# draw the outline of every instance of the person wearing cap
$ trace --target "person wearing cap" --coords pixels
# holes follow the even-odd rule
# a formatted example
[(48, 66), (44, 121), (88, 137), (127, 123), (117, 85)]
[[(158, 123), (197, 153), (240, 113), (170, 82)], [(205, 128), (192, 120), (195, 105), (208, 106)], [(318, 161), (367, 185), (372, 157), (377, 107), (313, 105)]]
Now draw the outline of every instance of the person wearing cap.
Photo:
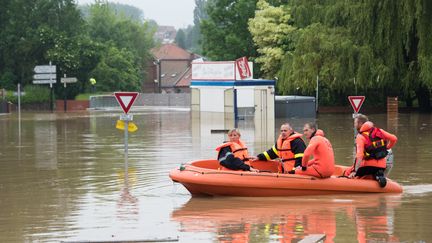
[(248, 153), (247, 148), (244, 142), (240, 139), (241, 135), (239, 129), (231, 129), (228, 133), (229, 141), (222, 144), (217, 147), (215, 151), (218, 151), (218, 160), (221, 166), (233, 170), (239, 170), (255, 172), (260, 172), (245, 162), (251, 159), (257, 159), (254, 157), (250, 157)]

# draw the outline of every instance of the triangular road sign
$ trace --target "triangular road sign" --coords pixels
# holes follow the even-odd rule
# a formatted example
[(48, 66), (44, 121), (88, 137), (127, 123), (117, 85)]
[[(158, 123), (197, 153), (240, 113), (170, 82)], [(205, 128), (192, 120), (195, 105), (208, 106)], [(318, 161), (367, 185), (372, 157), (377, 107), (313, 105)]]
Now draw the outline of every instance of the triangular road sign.
[(135, 100), (138, 95), (138, 92), (115, 92), (114, 94), (118, 102), (123, 110), (125, 114), (127, 114), (133, 104)]
[(348, 96), (349, 101), (355, 113), (358, 113), (365, 99), (365, 96)]

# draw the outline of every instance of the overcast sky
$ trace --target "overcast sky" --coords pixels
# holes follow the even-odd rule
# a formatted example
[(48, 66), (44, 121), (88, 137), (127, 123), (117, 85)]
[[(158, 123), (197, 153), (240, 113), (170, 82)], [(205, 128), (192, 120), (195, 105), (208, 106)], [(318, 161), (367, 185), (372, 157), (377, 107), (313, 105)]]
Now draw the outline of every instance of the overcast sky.
[[(175, 26), (177, 30), (179, 28), (183, 28), (193, 24), (193, 12), (195, 5), (195, 0), (114, 0), (109, 2), (126, 4), (134, 6), (142, 10), (146, 19), (152, 19), (156, 21), (160, 25), (164, 25)], [(93, 3), (95, 0), (77, 0), (78, 4), (86, 4)]]

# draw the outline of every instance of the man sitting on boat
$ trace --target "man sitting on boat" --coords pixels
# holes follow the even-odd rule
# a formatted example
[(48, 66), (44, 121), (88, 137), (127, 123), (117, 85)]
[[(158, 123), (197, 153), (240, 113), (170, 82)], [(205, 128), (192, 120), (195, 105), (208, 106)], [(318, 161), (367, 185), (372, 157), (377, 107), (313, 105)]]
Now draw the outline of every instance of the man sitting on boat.
[(229, 142), (224, 143), (218, 146), (216, 149), (218, 152), (218, 160), (221, 165), (229, 169), (234, 170), (241, 170), (255, 172), (259, 172), (258, 170), (253, 168), (249, 165), (244, 162), (252, 158), (248, 154), (247, 148), (243, 141), (240, 139), (241, 135), (238, 129), (233, 129), (228, 132)]
[(350, 169), (346, 170), (345, 175), (351, 178), (356, 177), (361, 178), (370, 174), (375, 179), (376, 179), (381, 187), (385, 187), (387, 181), (384, 175), (384, 172), (386, 168), (386, 157), (388, 153), (387, 150), (393, 147), (397, 141), (397, 137), (394, 135), (374, 126), (373, 122), (370, 122), (367, 116), (360, 114), (354, 119), (354, 127), (357, 129), (358, 133), (356, 137), (356, 157), (353, 165)]
[(306, 145), (302, 138), (302, 134), (298, 133), (294, 131), (289, 123), (285, 123), (281, 125), (279, 138), (274, 146), (268, 150), (264, 152), (257, 155), (258, 159), (264, 161), (272, 160), (277, 158), (281, 159), (283, 163), (283, 167), (281, 167), (282, 172), (288, 172), (293, 170), (296, 166), (300, 166), (306, 146)]
[[(321, 178), (328, 178), (334, 173), (335, 169), (334, 153), (330, 141), (324, 137), (324, 132), (319, 129), (317, 130), (315, 123), (306, 123), (303, 130), (305, 136), (311, 140), (305, 151), (302, 161), (301, 167), (297, 167), (294, 174), (308, 175)], [(313, 156), (313, 159), (309, 160), (310, 156)]]

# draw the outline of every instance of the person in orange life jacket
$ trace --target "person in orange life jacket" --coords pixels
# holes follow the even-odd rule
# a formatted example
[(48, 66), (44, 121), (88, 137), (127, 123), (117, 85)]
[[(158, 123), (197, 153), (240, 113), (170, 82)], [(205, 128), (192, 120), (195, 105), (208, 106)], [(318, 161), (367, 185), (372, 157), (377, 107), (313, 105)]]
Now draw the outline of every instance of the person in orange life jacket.
[(387, 149), (391, 148), (396, 144), (397, 140), (396, 136), (379, 128), (375, 127), (373, 123), (369, 121), (367, 116), (360, 114), (354, 119), (354, 126), (358, 132), (356, 139), (356, 157), (353, 166), (345, 172), (349, 178), (358, 177), (362, 177), (368, 175), (372, 175), (378, 182), (381, 187), (385, 187), (387, 181), (384, 175), (384, 172), (386, 168), (386, 163)]
[(242, 170), (246, 171), (259, 172), (259, 171), (244, 162), (250, 159), (257, 159), (248, 155), (247, 148), (242, 140), (240, 140), (241, 134), (237, 129), (233, 129), (228, 132), (229, 142), (224, 143), (218, 146), (216, 149), (218, 152), (218, 160), (221, 165), (229, 169), (234, 170)]
[(283, 168), (286, 173), (292, 170), (297, 166), (301, 165), (301, 162), (306, 145), (302, 138), (302, 134), (295, 132), (289, 123), (285, 123), (281, 125), (280, 134), (276, 143), (273, 147), (264, 152), (257, 155), (258, 160), (266, 161), (278, 158), (280, 158), (284, 164)]
[[(306, 123), (303, 130), (305, 136), (311, 140), (304, 153), (301, 167), (297, 167), (294, 174), (308, 175), (323, 178), (329, 177), (334, 173), (335, 167), (334, 154), (331, 143), (328, 139), (324, 137), (324, 132), (319, 129), (317, 130), (315, 123)], [(313, 159), (309, 160), (311, 155), (313, 155)]]
[(344, 173), (350, 178), (357, 177), (362, 177), (368, 175), (372, 175), (378, 182), (381, 187), (385, 187), (387, 181), (384, 175), (384, 172), (386, 168), (386, 162), (387, 150), (393, 147), (397, 141), (397, 137), (394, 135), (374, 126), (372, 122), (369, 121), (367, 116), (360, 114), (354, 120), (354, 125), (358, 132), (356, 139), (356, 157), (353, 166)]

